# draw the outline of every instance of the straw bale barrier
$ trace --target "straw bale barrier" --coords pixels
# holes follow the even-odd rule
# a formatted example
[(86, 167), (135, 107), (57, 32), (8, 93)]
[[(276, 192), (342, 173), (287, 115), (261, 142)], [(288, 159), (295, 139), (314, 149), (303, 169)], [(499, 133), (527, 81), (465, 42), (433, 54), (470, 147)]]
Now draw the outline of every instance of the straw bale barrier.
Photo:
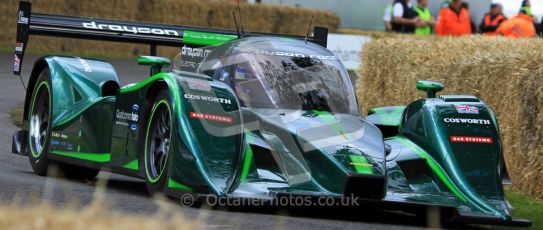
[(362, 65), (358, 72), (359, 78), (356, 85), (358, 98), (364, 115), (369, 108), (390, 105), (402, 105), (426, 96), (424, 93), (416, 90), (415, 81), (423, 79), (442, 81), (446, 86), (443, 94), (462, 94), (475, 95), (487, 103), (497, 114), (501, 132), (506, 162), (515, 190), (543, 198), (543, 51), (543, 39), (527, 39), (515, 40), (498, 37), (494, 38), (478, 36), (459, 38), (414, 37), (389, 38), (381, 37), (365, 45), (361, 57)]
[(203, 224), (196, 220), (187, 218), (183, 213), (177, 211), (169, 212), (158, 212), (157, 214), (144, 216), (144, 215), (125, 214), (109, 210), (102, 204), (94, 204), (82, 208), (70, 207), (59, 207), (48, 204), (20, 205), (0, 205), (0, 229), (39, 229), (46, 230), (69, 229), (75, 230), (82, 229), (104, 230), (111, 229), (142, 230), (149, 229), (194, 230), (203, 229)]
[[(235, 29), (234, 23), (231, 12), (237, 8), (237, 4), (233, 2), (202, 0), (105, 0), (82, 1), (66, 0), (33, 0), (33, 12), (125, 20), (134, 20), (170, 24), (204, 27)], [(305, 35), (312, 14), (315, 16), (315, 25), (328, 27), (331, 31), (335, 31), (339, 25), (339, 19), (334, 13), (293, 7), (256, 4), (242, 4), (243, 24), (246, 31), (278, 33)], [(76, 53), (81, 56), (92, 54), (116, 54), (117, 56), (147, 54), (149, 49), (147, 46), (109, 42), (83, 41), (71, 39), (32, 37), (29, 45), (31, 52)], [(0, 19), (2, 31), (0, 35), (0, 47), (13, 47), (15, 42), (17, 12), (18, 6), (18, 0), (4, 0), (0, 6)], [(159, 48), (159, 54), (167, 56), (174, 56), (179, 50), (175, 48)]]

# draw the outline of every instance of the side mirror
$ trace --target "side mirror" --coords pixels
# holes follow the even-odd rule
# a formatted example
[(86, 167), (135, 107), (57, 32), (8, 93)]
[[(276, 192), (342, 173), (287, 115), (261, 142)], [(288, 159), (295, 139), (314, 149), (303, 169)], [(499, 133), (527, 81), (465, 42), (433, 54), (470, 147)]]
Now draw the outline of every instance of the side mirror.
[(163, 67), (168, 67), (171, 63), (170, 59), (164, 57), (148, 56), (139, 56), (137, 60), (139, 65), (146, 65), (151, 66), (151, 75), (154, 75), (161, 72)]
[(438, 92), (442, 91), (444, 88), (444, 84), (440, 82), (419, 80), (421, 81), (417, 81), (416, 86), (418, 90), (421, 90), (427, 92), (427, 98), (435, 98), (437, 93)]

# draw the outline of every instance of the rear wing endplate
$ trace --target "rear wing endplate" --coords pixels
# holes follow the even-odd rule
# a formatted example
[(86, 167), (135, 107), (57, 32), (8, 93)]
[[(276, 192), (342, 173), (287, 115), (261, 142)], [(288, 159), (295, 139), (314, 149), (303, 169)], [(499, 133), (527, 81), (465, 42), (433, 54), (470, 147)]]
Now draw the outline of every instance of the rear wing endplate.
[[(150, 45), (150, 55), (157, 56), (157, 46), (168, 46), (181, 48), (184, 44), (193, 47), (198, 47), (218, 45), (231, 40), (239, 38), (236, 31), (220, 29), (202, 28), (195, 27), (115, 20), (43, 14), (31, 12), (31, 2), (27, 0), (21, 0), (19, 4), (16, 44), (13, 69), (14, 75), (20, 75), (25, 52), (28, 45), (29, 36), (34, 35), (108, 41), (145, 44)], [(326, 48), (328, 31), (325, 27), (314, 27), (314, 37), (308, 37), (308, 41), (322, 46)], [(298, 36), (277, 34), (255, 33), (248, 32), (244, 34), (246, 37), (253, 36), (277, 36), (286, 37), (304, 40), (306, 37)]]

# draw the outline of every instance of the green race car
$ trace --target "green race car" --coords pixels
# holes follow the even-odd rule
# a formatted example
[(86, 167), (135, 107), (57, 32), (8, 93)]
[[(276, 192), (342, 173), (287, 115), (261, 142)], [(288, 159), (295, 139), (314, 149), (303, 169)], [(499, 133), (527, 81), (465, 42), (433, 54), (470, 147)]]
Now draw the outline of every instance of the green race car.
[[(210, 197), (263, 200), (271, 204), (282, 197), (350, 199), (402, 210), (439, 208), (444, 222), (528, 226), (532, 222), (512, 218), (502, 185), (507, 178), (496, 116), (480, 99), (472, 96), (436, 96), (444, 87), (439, 82), (417, 81), (417, 89), (427, 92), (427, 96), (408, 105), (372, 109), (367, 117), (360, 117), (358, 104), (347, 71), (333, 53), (326, 49), (327, 29), (316, 27), (312, 37), (236, 32), (221, 30), (30, 13), (31, 4), (23, 0), (20, 4), (14, 73), (19, 76), (29, 35), (40, 35), (150, 44), (151, 55), (138, 58), (138, 64), (151, 66), (150, 78), (138, 83), (121, 86), (114, 68), (106, 61), (64, 56), (45, 56), (36, 61), (29, 79), (24, 109), (24, 128), (13, 135), (13, 153), (28, 156), (35, 174), (46, 175), (48, 166), (54, 162), (68, 178), (93, 179), (101, 169), (142, 179), (151, 193), (164, 193), (175, 198), (190, 193), (195, 200)], [(173, 61), (156, 55), (156, 45), (179, 47), (181, 52)]]

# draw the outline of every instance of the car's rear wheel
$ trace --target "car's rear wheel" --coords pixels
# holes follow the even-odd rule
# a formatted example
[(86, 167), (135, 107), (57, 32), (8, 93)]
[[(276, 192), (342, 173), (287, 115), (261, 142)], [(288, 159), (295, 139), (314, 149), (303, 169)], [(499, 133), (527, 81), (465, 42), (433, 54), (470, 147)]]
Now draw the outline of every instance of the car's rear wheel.
[(148, 122), (145, 133), (144, 156), (144, 165), (146, 177), (146, 183), (148, 190), (151, 194), (162, 193), (166, 184), (167, 173), (168, 169), (168, 160), (170, 156), (171, 149), (172, 123), (172, 108), (169, 95), (168, 90), (162, 90), (155, 99), (150, 110)]
[(33, 171), (37, 174), (43, 176), (47, 174), (49, 163), (47, 156), (51, 135), (51, 127), (52, 101), (52, 93), (49, 80), (50, 78), (49, 69), (45, 68), (40, 74), (33, 90), (28, 116), (29, 122), (28, 142), (30, 151), (29, 158)]

